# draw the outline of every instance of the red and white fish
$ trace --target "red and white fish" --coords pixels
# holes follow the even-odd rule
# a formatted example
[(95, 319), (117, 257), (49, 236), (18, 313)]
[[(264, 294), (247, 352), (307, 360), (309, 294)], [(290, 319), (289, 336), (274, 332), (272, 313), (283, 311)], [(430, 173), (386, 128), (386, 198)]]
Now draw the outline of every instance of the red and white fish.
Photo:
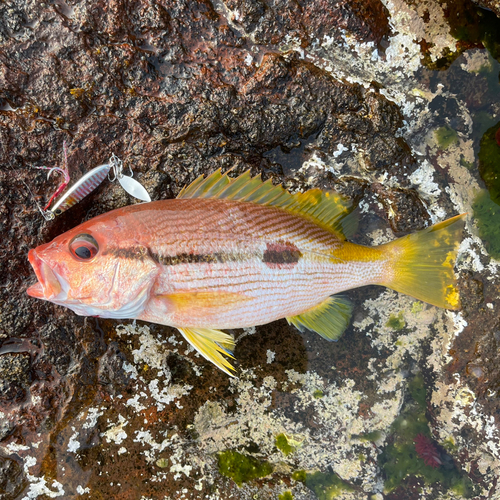
[(350, 322), (351, 303), (335, 294), (353, 288), (372, 284), (383, 285), (440, 307), (456, 309), (460, 306), (453, 271), (453, 261), (463, 228), (463, 216), (458, 216), (418, 232), (377, 247), (359, 246), (346, 240), (355, 224), (350, 202), (337, 194), (316, 189), (292, 195), (284, 190), (247, 173), (233, 180), (218, 171), (206, 178), (200, 177), (181, 192), (178, 198), (124, 207), (91, 219), (28, 253), (39, 282), (28, 288), (28, 294), (69, 308), (79, 315), (126, 319), (132, 318), (176, 327), (202, 355), (228, 374), (234, 369), (224, 355), (230, 356), (234, 345), (233, 337), (219, 330), (261, 325), (284, 317), (301, 331), (305, 328), (317, 332), (328, 340), (337, 340)]

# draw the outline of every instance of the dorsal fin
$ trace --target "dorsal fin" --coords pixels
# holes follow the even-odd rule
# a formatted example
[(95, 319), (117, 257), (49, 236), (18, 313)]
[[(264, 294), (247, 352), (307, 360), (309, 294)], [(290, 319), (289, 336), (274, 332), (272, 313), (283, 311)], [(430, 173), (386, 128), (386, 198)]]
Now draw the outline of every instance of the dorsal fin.
[(260, 175), (251, 178), (249, 170), (234, 179), (228, 177), (227, 174), (222, 175), (220, 169), (206, 178), (200, 176), (188, 186), (181, 191), (177, 198), (207, 198), (230, 199), (249, 202), (282, 208), (286, 210), (312, 219), (324, 228), (337, 234), (348, 237), (355, 232), (357, 224), (354, 216), (346, 217), (352, 210), (352, 202), (339, 194), (332, 191), (323, 191), (317, 188), (309, 190), (304, 193), (291, 194), (280, 185), (275, 187), (270, 179), (263, 183)]

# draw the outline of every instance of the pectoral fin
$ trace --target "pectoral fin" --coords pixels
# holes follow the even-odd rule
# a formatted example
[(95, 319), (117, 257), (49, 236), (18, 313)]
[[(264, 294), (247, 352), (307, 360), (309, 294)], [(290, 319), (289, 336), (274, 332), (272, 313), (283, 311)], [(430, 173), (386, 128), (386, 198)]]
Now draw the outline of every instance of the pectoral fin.
[(317, 306), (297, 316), (286, 318), (289, 324), (293, 324), (301, 333), (305, 329), (311, 330), (319, 334), (327, 340), (332, 341), (338, 340), (347, 327), (350, 321), (352, 310), (352, 305), (349, 300), (338, 296), (332, 296)]
[(232, 336), (218, 330), (203, 328), (177, 328), (181, 333), (192, 346), (204, 357), (210, 361), (227, 374), (231, 376), (235, 376), (230, 370), (235, 371), (234, 367), (221, 355), (223, 354), (234, 359), (232, 354), (235, 344)]

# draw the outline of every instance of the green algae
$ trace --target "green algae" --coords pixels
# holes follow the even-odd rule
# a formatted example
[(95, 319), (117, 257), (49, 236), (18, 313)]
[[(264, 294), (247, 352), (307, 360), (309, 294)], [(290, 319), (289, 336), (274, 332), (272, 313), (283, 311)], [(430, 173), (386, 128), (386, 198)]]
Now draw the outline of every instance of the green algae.
[(286, 491), (281, 494), (279, 494), (278, 499), (279, 500), (293, 500), (293, 495), (290, 491)]
[(421, 408), (425, 410), (426, 402), (426, 390), (424, 378), (421, 374), (416, 374), (410, 381), (408, 385), (409, 390), (410, 394), (414, 400), (419, 406)]
[(306, 482), (307, 475), (306, 471), (302, 470), (298, 470), (293, 472), (291, 477), (292, 477), (293, 480), (304, 483)]
[(265, 461), (260, 461), (255, 458), (238, 452), (234, 450), (226, 450), (218, 454), (218, 462), (219, 472), (223, 475), (232, 479), (240, 488), (243, 483), (269, 475), (273, 472), (273, 468), (271, 464)]
[(487, 130), (482, 137), (480, 144), (480, 149), (478, 154), (479, 160), (479, 172), (490, 193), (492, 200), (500, 205), (500, 147), (495, 136), (500, 129), (500, 121)]
[(335, 473), (325, 473), (318, 471), (313, 473), (309, 473), (303, 470), (297, 470), (292, 475), (292, 479), (302, 482), (308, 488), (314, 492), (318, 500), (330, 500), (339, 496), (343, 492), (354, 491), (353, 487), (348, 483), (343, 480)]
[(405, 479), (412, 476), (421, 478), (425, 484), (438, 484), (446, 490), (451, 490), (467, 498), (474, 495), (474, 487), (470, 479), (456, 468), (450, 456), (446, 454), (444, 446), (437, 448), (442, 465), (437, 468), (425, 464), (424, 460), (416, 452), (414, 441), (417, 435), (421, 434), (432, 440), (428, 420), (426, 416), (426, 391), (422, 375), (417, 375), (408, 383), (410, 396), (409, 400), (400, 416), (396, 418), (391, 427), (391, 434), (385, 447), (379, 458), (379, 463), (384, 472), (385, 477), (384, 490), (389, 493), (401, 485)]
[[(448, 2), (445, 0), (438, 0), (442, 3), (446, 3), (446, 9), (447, 13), (446, 18), (450, 28), (450, 33), (457, 41), (454, 47), (448, 47), (443, 50), (442, 56), (436, 61), (431, 60), (429, 51), (422, 46), (423, 58), (422, 62), (427, 68), (437, 70), (443, 70), (448, 68), (460, 54), (471, 48), (481, 47), (485, 47), (494, 59), (500, 60), (500, 21), (493, 12), (481, 8), (469, 0), (456, 0), (452, 2)], [(429, 41), (431, 46), (433, 45), (432, 41)]]
[(287, 456), (292, 453), (296, 451), (296, 447), (292, 445), (289, 441), (288, 437), (284, 434), (283, 433), (276, 436), (275, 442), (275, 446)]
[(169, 459), (167, 458), (161, 458), (156, 461), (156, 465), (161, 468), (165, 468), (169, 466)]
[(441, 127), (435, 131), (436, 138), (439, 146), (443, 150), (447, 148), (458, 141), (458, 135), (456, 131), (447, 125)]
[(339, 496), (342, 492), (349, 491), (353, 491), (353, 487), (344, 481), (336, 473), (325, 473), (317, 471), (311, 474), (307, 473), (306, 476), (305, 485), (314, 492), (318, 500), (330, 500)]
[(397, 331), (401, 331), (406, 325), (404, 318), (403, 312), (400, 312), (397, 316), (393, 314), (390, 316), (388, 321), (386, 322), (386, 326), (393, 329)]
[(318, 389), (314, 391), (313, 396), (316, 399), (320, 399), (324, 397), (324, 393), (323, 391)]
[(363, 442), (373, 442), (377, 441), (382, 437), (382, 433), (378, 430), (362, 434), (353, 435), (352, 437), (355, 439), (358, 439)]
[(420, 313), (423, 309), (423, 303), (419, 301), (415, 301), (412, 305), (411, 312), (412, 314), (416, 314)]
[(492, 200), (489, 192), (485, 190), (481, 190), (477, 195), (472, 205), (473, 213), (479, 232), (480, 237), (484, 243), (486, 249), (493, 258), (500, 259), (500, 206)]
[(450, 26), (450, 32), (452, 36), (461, 42), (466, 42), (461, 45), (473, 45), (482, 44), (489, 51), (493, 58), (500, 59), (500, 21), (493, 12), (481, 8), (469, 1), (463, 0), (461, 1), (447, 2), (449, 13), (447, 17)]

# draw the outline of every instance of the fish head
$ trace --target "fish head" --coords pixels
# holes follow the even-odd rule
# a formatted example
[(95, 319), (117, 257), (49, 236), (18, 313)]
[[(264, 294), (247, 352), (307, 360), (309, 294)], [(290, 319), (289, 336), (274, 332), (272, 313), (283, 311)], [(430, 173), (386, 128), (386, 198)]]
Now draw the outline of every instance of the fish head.
[(50, 242), (29, 251), (28, 258), (39, 281), (27, 289), (28, 295), (70, 308), (79, 315), (115, 318), (136, 318), (142, 311), (149, 298), (149, 294), (159, 270), (158, 265), (149, 255), (147, 248), (138, 243), (117, 220), (104, 220), (101, 216), (60, 235)]

